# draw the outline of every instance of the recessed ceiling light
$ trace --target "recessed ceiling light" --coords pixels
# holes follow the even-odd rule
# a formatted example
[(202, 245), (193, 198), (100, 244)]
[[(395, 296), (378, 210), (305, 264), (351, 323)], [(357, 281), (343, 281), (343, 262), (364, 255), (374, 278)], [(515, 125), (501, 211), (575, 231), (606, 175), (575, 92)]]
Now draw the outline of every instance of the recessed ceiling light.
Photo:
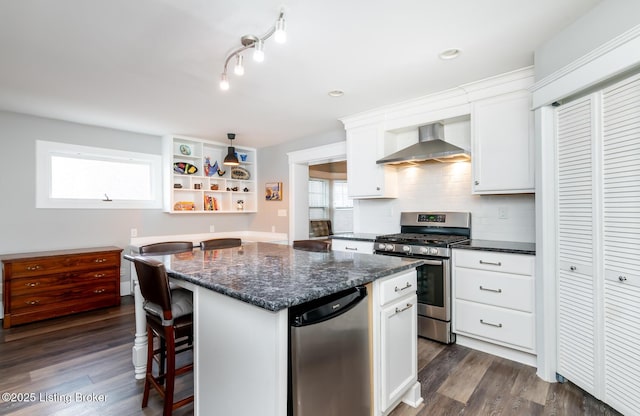
[(332, 97), (340, 97), (344, 95), (344, 91), (340, 90), (333, 90), (328, 92), (328, 95)]
[(439, 58), (444, 60), (448, 60), (457, 58), (460, 54), (462, 52), (458, 49), (454, 48), (450, 49), (448, 49), (443, 51), (439, 54)]

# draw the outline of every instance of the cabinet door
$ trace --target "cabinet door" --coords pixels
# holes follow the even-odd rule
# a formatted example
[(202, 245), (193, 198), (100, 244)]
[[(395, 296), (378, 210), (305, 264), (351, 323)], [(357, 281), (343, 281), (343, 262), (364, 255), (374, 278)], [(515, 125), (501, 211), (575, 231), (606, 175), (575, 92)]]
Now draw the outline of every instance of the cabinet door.
[(558, 364), (557, 372), (591, 394), (596, 394), (596, 328), (595, 287), (592, 260), (596, 254), (594, 250), (593, 225), (594, 218), (593, 207), (594, 184), (593, 154), (592, 97), (588, 96), (562, 106), (557, 109), (558, 199), (558, 259), (560, 265), (557, 278), (558, 302), (558, 319), (557, 342)]
[(640, 342), (640, 146), (640, 122), (638, 116), (640, 105), (640, 76), (635, 76), (603, 90), (603, 149), (603, 177), (603, 244), (605, 277), (604, 292), (604, 400), (625, 414), (640, 414), (640, 358), (637, 353)]
[(381, 309), (381, 407), (384, 413), (405, 391), (409, 386), (417, 380), (417, 296), (413, 295), (388, 305)]
[(472, 113), (472, 142), (473, 194), (530, 193), (534, 191), (534, 171), (533, 114), (530, 110), (530, 95), (526, 90), (485, 100), (474, 103)]
[(376, 160), (384, 156), (384, 133), (378, 125), (350, 129), (347, 133), (347, 161), (350, 174), (348, 176), (348, 190), (350, 198), (368, 198), (397, 197), (395, 181), (396, 174), (392, 167), (376, 164)]

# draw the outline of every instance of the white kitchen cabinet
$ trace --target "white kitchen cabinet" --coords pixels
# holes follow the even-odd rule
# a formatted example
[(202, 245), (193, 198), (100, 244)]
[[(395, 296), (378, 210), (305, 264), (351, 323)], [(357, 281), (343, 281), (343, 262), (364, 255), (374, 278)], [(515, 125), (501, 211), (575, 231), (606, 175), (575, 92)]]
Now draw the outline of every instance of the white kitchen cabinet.
[[(505, 348), (522, 352), (533, 356), (535, 352), (535, 330), (534, 285), (535, 256), (530, 255), (474, 250), (454, 249), (452, 278), (453, 284), (453, 330), (458, 336), (459, 344), (461, 336), (504, 347), (491, 352), (501, 356)], [(508, 354), (506, 358), (514, 358)]]
[(394, 168), (388, 165), (380, 165), (375, 162), (391, 151), (385, 153), (385, 134), (381, 125), (375, 124), (354, 128), (347, 130), (347, 161), (349, 172), (348, 179), (348, 190), (350, 198), (397, 198), (397, 174)]
[(558, 373), (624, 414), (640, 415), (640, 360), (637, 353), (640, 342), (640, 216), (640, 124), (638, 118), (640, 103), (640, 75), (635, 75), (596, 92), (556, 108), (558, 178), (557, 205), (559, 218), (557, 287), (558, 295)]
[(530, 109), (530, 93), (526, 91), (518, 91), (477, 101), (472, 104), (471, 127), (473, 183), (471, 191), (475, 194), (497, 194), (530, 193), (534, 192), (534, 152), (533, 113)]
[(332, 250), (336, 251), (353, 252), (369, 254), (373, 254), (374, 250), (374, 242), (370, 241), (354, 240), (333, 238), (331, 241), (331, 246)]
[[(174, 136), (165, 136), (163, 140), (164, 181), (166, 190), (164, 203), (165, 211), (172, 213), (230, 213), (257, 212), (257, 165), (255, 148), (235, 147), (240, 163), (237, 169), (222, 164), (227, 152), (227, 144), (207, 141), (193, 138)], [(175, 168), (176, 164), (191, 169), (194, 173), (180, 172)], [(209, 169), (217, 163), (219, 170)]]
[(416, 292), (417, 276), (415, 269), (401, 273), (374, 282), (374, 388), (379, 393), (374, 395), (378, 400), (374, 405), (374, 415), (386, 415), (402, 400), (413, 406), (417, 406), (422, 400), (420, 396), (420, 385), (417, 379), (417, 297)]

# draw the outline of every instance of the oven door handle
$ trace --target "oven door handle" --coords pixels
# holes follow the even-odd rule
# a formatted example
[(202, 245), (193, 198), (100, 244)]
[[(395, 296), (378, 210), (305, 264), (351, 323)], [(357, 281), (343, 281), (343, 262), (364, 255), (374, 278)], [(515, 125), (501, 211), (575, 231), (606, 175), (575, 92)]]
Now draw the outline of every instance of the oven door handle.
[(443, 261), (441, 260), (423, 260), (425, 264), (426, 265), (441, 266), (443, 265)]

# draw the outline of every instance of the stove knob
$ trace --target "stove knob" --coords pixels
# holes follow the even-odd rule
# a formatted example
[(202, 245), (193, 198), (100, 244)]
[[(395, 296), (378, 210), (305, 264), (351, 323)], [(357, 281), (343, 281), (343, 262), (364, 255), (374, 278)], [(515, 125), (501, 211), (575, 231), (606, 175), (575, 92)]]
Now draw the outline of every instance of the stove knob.
[(408, 253), (412, 252), (411, 251), (411, 247), (407, 245), (404, 245), (402, 248), (403, 252)]
[(429, 254), (436, 255), (438, 254), (438, 249), (436, 248), (429, 248)]
[(383, 243), (379, 243), (378, 245), (378, 249), (381, 250), (385, 250), (386, 248), (386, 244)]
[(429, 248), (425, 247), (420, 247), (419, 252), (421, 254), (425, 255), (429, 254)]
[(386, 244), (385, 246), (385, 250), (388, 251), (393, 251), (394, 249), (394, 245), (392, 244)]

